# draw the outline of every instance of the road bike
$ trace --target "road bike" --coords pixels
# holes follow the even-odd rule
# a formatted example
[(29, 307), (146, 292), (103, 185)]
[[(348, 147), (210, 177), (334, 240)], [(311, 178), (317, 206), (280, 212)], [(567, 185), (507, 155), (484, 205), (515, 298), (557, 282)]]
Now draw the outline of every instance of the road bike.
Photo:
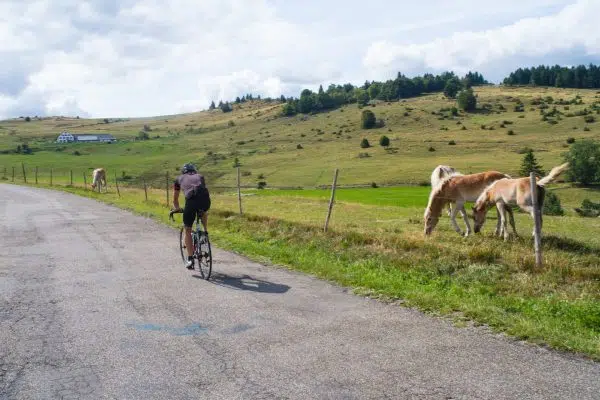
[[(198, 268), (202, 278), (206, 280), (209, 280), (212, 270), (212, 256), (211, 247), (208, 235), (204, 230), (200, 219), (203, 211), (199, 211), (196, 216), (195, 225), (195, 230), (192, 225), (192, 232), (191, 234), (194, 251), (193, 252), (193, 256), (198, 262)], [(185, 227), (183, 224), (180, 229), (179, 238), (179, 244), (182, 259), (185, 265), (187, 259), (187, 254), (184, 235), (185, 235)], [(182, 209), (177, 210), (172, 210), (169, 214), (170, 220), (174, 221), (173, 213), (183, 213)]]

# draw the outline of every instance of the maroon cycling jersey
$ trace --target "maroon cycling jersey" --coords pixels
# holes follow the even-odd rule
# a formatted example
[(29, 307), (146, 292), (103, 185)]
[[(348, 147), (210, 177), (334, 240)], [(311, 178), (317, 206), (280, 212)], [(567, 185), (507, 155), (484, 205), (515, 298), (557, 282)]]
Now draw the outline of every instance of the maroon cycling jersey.
[(186, 173), (178, 176), (173, 185), (175, 190), (182, 190), (186, 199), (188, 199), (199, 193), (203, 191), (206, 187), (204, 176), (197, 173)]

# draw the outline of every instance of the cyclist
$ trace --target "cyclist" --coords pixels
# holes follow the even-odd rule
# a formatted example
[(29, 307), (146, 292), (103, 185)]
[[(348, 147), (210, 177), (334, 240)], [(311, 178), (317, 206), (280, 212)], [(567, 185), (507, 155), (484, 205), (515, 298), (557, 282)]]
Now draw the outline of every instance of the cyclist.
[(173, 205), (175, 210), (180, 210), (179, 201), (180, 190), (184, 190), (185, 204), (183, 211), (183, 221), (185, 228), (185, 245), (187, 250), (188, 258), (185, 266), (189, 269), (194, 269), (193, 246), (191, 234), (193, 224), (198, 212), (202, 212), (201, 217), (201, 221), (205, 232), (208, 233), (207, 228), (207, 212), (211, 205), (210, 195), (205, 183), (204, 176), (198, 173), (194, 164), (190, 163), (186, 163), (182, 168), (181, 175), (176, 178), (173, 185), (174, 192)]

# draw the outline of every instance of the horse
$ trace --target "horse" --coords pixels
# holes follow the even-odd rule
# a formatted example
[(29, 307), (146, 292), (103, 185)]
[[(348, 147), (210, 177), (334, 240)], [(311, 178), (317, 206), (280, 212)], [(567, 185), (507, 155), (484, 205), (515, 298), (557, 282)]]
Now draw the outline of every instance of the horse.
[[(452, 167), (444, 165), (439, 165), (432, 171), (431, 178), (431, 184), (432, 190), (440, 183), (442, 179), (452, 175), (462, 175)], [(451, 216), (452, 211), (451, 204), (448, 204), (448, 215)]]
[[(464, 208), (464, 203), (468, 201), (475, 201), (484, 189), (489, 186), (492, 182), (505, 178), (510, 178), (510, 176), (496, 171), (486, 171), (480, 173), (465, 175), (459, 174), (451, 175), (441, 180), (437, 186), (432, 189), (424, 215), (424, 222), (425, 226), (424, 231), (425, 235), (430, 235), (437, 224), (443, 207), (448, 203), (455, 203), (450, 217), (452, 225), (458, 234), (462, 234), (461, 230), (456, 221), (456, 215), (459, 210), (466, 224), (466, 231), (465, 236), (471, 235), (471, 227), (469, 223), (467, 214)], [(498, 221), (498, 230), (501, 224)]]
[[(495, 204), (500, 217), (502, 228), (502, 232), (505, 242), (509, 237), (506, 227), (506, 217), (505, 213), (510, 205), (517, 205), (519, 208), (528, 213), (534, 218), (534, 209), (532, 205), (532, 195), (530, 181), (529, 177), (513, 178), (502, 179), (492, 183), (484, 190), (478, 198), (473, 207), (473, 211), (475, 232), (479, 232), (485, 221), (487, 211)], [(553, 181), (563, 172), (569, 167), (569, 163), (565, 163), (554, 168), (544, 177), (536, 181), (537, 191), (537, 203), (540, 210), (543, 208), (545, 193), (545, 185)], [(540, 214), (540, 225), (542, 221), (541, 212)], [(516, 231), (513, 224), (513, 230), (516, 235)]]
[(92, 188), (95, 189), (97, 185), (98, 187), (98, 191), (101, 192), (102, 188), (103, 185), (106, 192), (106, 172), (104, 168), (96, 168), (98, 169), (94, 169), (92, 174), (93, 176)]

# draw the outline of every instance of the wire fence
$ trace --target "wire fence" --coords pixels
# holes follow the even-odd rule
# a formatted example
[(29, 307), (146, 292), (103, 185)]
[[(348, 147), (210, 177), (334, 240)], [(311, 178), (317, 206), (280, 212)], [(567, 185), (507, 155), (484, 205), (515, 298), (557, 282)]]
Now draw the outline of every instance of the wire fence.
[[(99, 182), (95, 186), (93, 180), (93, 168), (78, 169), (29, 166), (22, 162), (20, 165), (0, 166), (0, 181), (22, 184), (40, 185), (54, 187), (69, 187), (100, 192), (111, 192), (119, 197), (128, 193), (140, 196), (140, 200), (157, 202), (167, 207), (171, 207), (173, 199), (173, 184), (177, 175), (166, 171), (163, 176), (130, 176), (123, 172), (119, 175), (115, 171), (112, 175), (106, 170), (106, 182)], [(233, 192), (237, 191), (237, 195), (239, 206), (239, 213), (243, 215), (242, 190), (261, 188), (261, 181), (253, 185), (243, 184), (239, 166), (237, 172), (237, 182), (236, 186), (210, 185), (210, 190), (220, 192), (228, 191)], [(334, 202), (334, 195), (337, 184), (338, 169), (336, 169), (333, 184), (316, 186), (315, 189), (331, 189), (332, 193), (326, 213), (324, 230), (327, 231), (328, 225)], [(297, 186), (284, 186), (274, 187), (270, 189), (305, 189), (305, 187)], [(369, 183), (362, 185), (347, 185), (344, 187), (369, 187)]]

